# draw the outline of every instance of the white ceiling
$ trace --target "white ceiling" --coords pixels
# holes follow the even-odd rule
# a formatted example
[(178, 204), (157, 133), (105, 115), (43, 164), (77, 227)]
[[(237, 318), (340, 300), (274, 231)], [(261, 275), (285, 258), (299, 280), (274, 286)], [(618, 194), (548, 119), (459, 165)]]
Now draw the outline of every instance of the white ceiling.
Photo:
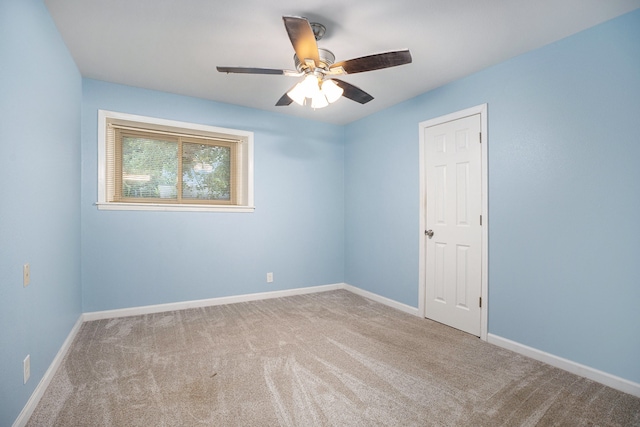
[[(555, 41), (640, 7), (640, 0), (355, 0), (348, 1), (266, 0), (44, 0), (55, 22), (84, 77), (197, 97), (339, 124), (348, 123), (512, 57)], [(413, 64), (341, 77), (346, 81), (359, 87), (375, 97), (365, 106), (344, 98), (326, 108), (317, 110), (298, 106), (275, 107), (275, 102), (297, 81), (295, 77), (217, 73), (216, 66), (233, 66), (294, 69), (293, 50), (281, 19), (283, 15), (303, 16), (327, 26), (327, 33), (318, 45), (331, 50), (339, 61), (385, 51), (410, 48)]]

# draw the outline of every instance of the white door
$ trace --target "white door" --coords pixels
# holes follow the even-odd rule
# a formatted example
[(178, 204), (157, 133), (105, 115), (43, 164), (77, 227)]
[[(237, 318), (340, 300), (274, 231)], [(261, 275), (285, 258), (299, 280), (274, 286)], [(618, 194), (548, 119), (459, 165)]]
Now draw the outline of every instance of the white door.
[(424, 140), (426, 205), (426, 253), (425, 267), (426, 279), (426, 317), (480, 337), (481, 326), (482, 242), (481, 214), (482, 210), (481, 153), (481, 120), (480, 113), (470, 116), (425, 128)]

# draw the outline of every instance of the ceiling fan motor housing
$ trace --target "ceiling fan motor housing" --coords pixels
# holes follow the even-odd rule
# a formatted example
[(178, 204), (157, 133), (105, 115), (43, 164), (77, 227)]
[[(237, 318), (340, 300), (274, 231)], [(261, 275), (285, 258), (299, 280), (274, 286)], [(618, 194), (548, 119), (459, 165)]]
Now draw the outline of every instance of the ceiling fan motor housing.
[[(320, 68), (326, 70), (335, 62), (335, 55), (331, 51), (322, 48), (318, 48), (319, 64), (316, 64), (316, 68)], [(301, 61), (295, 53), (294, 56), (294, 60), (296, 69), (300, 72), (305, 72), (308, 68), (305, 62)]]

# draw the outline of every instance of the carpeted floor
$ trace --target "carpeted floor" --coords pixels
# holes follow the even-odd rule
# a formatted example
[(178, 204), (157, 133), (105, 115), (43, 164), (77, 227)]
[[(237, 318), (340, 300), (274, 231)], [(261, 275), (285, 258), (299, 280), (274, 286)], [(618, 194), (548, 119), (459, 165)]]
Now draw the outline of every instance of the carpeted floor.
[(640, 426), (640, 399), (492, 345), (441, 324), (412, 316), (344, 291), (335, 291), (308, 295), (90, 322), (84, 323), (64, 361), (29, 421), (28, 426), (463, 426)]

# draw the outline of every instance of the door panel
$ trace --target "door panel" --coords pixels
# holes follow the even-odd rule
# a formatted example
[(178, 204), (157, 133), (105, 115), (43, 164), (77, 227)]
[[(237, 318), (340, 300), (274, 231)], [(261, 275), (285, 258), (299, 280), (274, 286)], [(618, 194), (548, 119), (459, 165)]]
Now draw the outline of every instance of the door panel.
[(435, 174), (434, 191), (433, 203), (435, 204), (435, 222), (440, 225), (446, 225), (447, 212), (446, 211), (447, 190), (446, 175), (447, 170), (445, 166), (436, 166)]
[(459, 163), (456, 166), (456, 199), (456, 211), (457, 213), (456, 222), (458, 226), (466, 226), (470, 225), (468, 207), (469, 193), (469, 162)]
[(435, 262), (435, 269), (434, 273), (435, 279), (435, 283), (434, 283), (436, 290), (434, 297), (434, 299), (441, 302), (446, 303), (445, 280), (445, 264), (446, 244), (440, 243), (436, 243), (434, 252)]
[(480, 114), (425, 128), (425, 148), (426, 228), (433, 231), (433, 236), (426, 239), (426, 317), (479, 336), (481, 311), (479, 304), (481, 293), (482, 232), (480, 223), (481, 205), (481, 173)]
[(469, 269), (469, 255), (470, 247), (465, 245), (456, 245), (456, 260), (456, 308), (468, 309), (469, 305), (468, 299), (469, 291), (469, 279), (467, 274)]

